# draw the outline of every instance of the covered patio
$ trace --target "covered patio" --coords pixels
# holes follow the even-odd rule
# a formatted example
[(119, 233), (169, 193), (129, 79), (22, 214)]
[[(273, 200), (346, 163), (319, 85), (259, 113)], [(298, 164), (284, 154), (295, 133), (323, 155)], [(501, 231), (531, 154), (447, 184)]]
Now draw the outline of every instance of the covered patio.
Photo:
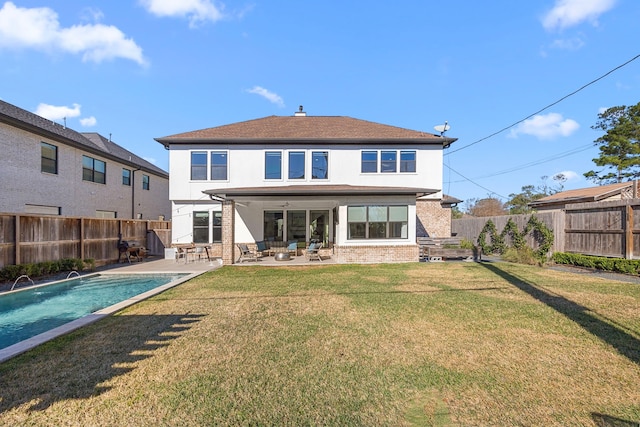
[[(285, 186), (212, 189), (203, 191), (213, 200), (222, 203), (222, 259), (225, 264), (236, 263), (240, 258), (238, 244), (245, 244), (252, 250), (256, 250), (257, 242), (265, 242), (269, 245), (297, 244), (298, 253), (302, 253), (313, 242), (322, 244), (322, 258), (338, 263), (410, 262), (419, 260), (419, 253), (415, 238), (416, 222), (416, 198), (437, 193), (435, 189), (401, 187), (334, 185), (289, 185)], [(294, 256), (293, 260), (284, 262), (290, 264), (298, 263), (305, 259)], [(272, 256), (273, 265), (280, 265)]]

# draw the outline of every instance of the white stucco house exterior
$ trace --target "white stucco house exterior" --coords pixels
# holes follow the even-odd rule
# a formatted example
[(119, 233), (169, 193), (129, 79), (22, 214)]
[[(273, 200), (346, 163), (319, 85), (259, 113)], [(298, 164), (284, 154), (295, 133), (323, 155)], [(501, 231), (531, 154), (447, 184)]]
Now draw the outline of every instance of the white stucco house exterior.
[(401, 262), (418, 261), (419, 251), (416, 241), (417, 230), (436, 236), (450, 236), (450, 209), (442, 193), (442, 151), (457, 139), (341, 116), (309, 116), (301, 109), (292, 116), (273, 116), (157, 138), (169, 151), (170, 176), (169, 195), (172, 206), (172, 244), (211, 244), (214, 254), (221, 257), (224, 263), (233, 263), (237, 258), (237, 243), (245, 243), (253, 247), (257, 241), (288, 242), (295, 240), (301, 248), (311, 241), (320, 241), (337, 263)]

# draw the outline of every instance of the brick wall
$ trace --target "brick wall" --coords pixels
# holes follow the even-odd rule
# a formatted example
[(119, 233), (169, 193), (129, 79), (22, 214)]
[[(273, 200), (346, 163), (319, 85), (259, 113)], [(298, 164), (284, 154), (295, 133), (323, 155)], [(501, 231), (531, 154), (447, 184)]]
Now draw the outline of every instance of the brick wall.
[(416, 245), (405, 245), (399, 246), (391, 245), (371, 246), (367, 245), (357, 246), (333, 246), (334, 253), (333, 256), (337, 263), (387, 263), (410, 262), (419, 262), (419, 247)]
[(234, 254), (235, 246), (234, 242), (235, 238), (234, 232), (235, 226), (235, 202), (231, 201), (224, 201), (222, 204), (222, 257), (223, 264), (232, 265), (234, 261)]
[(416, 202), (416, 214), (417, 218), (416, 229), (416, 237), (447, 237), (451, 236), (451, 209), (448, 207), (443, 207), (439, 200), (418, 199)]

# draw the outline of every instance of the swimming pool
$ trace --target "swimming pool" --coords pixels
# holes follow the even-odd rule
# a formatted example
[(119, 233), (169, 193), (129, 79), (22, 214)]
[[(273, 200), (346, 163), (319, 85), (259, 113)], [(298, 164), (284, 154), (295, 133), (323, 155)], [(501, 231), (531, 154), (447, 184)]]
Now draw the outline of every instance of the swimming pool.
[(101, 310), (116, 305), (145, 293), (189, 276), (183, 273), (171, 273), (169, 274), (100, 274), (85, 276), (41, 286), (34, 287), (0, 295), (0, 350), (37, 336)]

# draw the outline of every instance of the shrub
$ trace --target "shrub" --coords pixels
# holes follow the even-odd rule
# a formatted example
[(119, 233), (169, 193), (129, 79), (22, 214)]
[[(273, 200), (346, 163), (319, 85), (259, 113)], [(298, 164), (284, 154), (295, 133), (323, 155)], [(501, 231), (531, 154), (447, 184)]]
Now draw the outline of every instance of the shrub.
[(512, 248), (507, 249), (503, 255), (502, 254), (502, 258), (506, 261), (523, 264), (532, 265), (540, 265), (541, 263), (540, 259), (536, 254), (534, 250), (527, 246), (520, 249)]
[(631, 260), (616, 258), (612, 258), (593, 256), (578, 254), (557, 252), (553, 254), (553, 261), (557, 264), (563, 264), (614, 272), (637, 275), (640, 271), (640, 260)]

